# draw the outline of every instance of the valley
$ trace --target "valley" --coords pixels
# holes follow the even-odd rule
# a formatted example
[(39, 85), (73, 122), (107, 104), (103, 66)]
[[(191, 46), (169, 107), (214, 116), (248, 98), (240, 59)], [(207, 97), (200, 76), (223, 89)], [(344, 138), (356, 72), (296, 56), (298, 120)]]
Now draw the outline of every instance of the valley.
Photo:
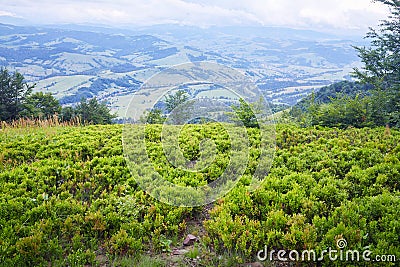
[[(106, 101), (113, 111), (122, 117), (132, 96), (146, 80), (163, 69), (176, 65), (189, 62), (206, 61), (214, 62), (234, 68), (244, 73), (256, 83), (268, 101), (277, 104), (293, 105), (310, 92), (328, 84), (345, 79), (350, 79), (349, 74), (353, 68), (361, 64), (352, 46), (360, 43), (356, 37), (351, 39), (310, 31), (268, 27), (212, 27), (204, 29), (193, 27), (169, 25), (147, 27), (128, 30), (100, 28), (90, 29), (81, 28), (77, 26), (26, 27), (0, 24), (0, 65), (16, 70), (23, 74), (28, 82), (36, 83), (35, 90), (52, 93), (64, 105), (72, 105), (84, 98), (96, 97), (102, 101)], [(203, 92), (202, 96), (214, 97), (215, 93)]]

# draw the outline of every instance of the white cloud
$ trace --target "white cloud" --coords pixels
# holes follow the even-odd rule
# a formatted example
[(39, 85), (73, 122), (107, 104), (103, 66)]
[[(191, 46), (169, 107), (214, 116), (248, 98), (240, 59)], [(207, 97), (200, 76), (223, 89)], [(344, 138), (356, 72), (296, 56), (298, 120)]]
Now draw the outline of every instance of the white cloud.
[(331, 0), (327, 1), (319, 0), (251, 0), (243, 1), (221, 0), (114, 0), (38, 0), (34, 1), (26, 0), (14, 0), (2, 4), (2, 14), (11, 14), (22, 17), (34, 23), (97, 23), (117, 25), (131, 24), (136, 25), (146, 25), (162, 23), (175, 23), (204, 26), (211, 25), (259, 24), (308, 28), (333, 29), (365, 29), (369, 26), (375, 26), (379, 20), (387, 17), (387, 9), (378, 4), (370, 2), (370, 0)]
[(13, 13), (6, 11), (0, 10), (0, 17), (4, 16), (11, 17), (17, 17), (17, 15)]

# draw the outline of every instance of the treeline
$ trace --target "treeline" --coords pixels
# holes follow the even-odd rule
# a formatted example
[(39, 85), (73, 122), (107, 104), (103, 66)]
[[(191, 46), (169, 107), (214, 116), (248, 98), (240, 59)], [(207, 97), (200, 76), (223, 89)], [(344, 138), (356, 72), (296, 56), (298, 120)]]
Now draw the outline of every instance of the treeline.
[(20, 118), (39, 119), (48, 119), (56, 116), (63, 122), (68, 121), (77, 120), (85, 124), (108, 124), (112, 123), (112, 119), (116, 117), (110, 110), (105, 103), (97, 101), (97, 98), (87, 99), (82, 98), (79, 104), (73, 107), (62, 107), (57, 99), (50, 93), (37, 92), (33, 93), (32, 91), (35, 85), (31, 85), (25, 82), (23, 75), (17, 71), (11, 73), (5, 68), (0, 68), (0, 121), (4, 121), (9, 122)]
[(381, 126), (400, 127), (399, 106), (400, 97), (398, 92), (391, 93), (377, 88), (370, 84), (363, 84), (356, 82), (343, 81), (323, 88), (319, 91), (313, 93), (291, 108), (289, 112), (286, 116), (306, 127), (316, 125), (331, 127), (346, 128), (350, 126), (359, 128)]
[(364, 97), (370, 95), (373, 88), (373, 86), (369, 84), (362, 84), (358, 82), (353, 82), (345, 80), (321, 88), (317, 91), (309, 95), (298, 102), (293, 108), (296, 109), (300, 109), (301, 111), (305, 111), (309, 108), (312, 103), (319, 104), (329, 103), (332, 102), (332, 99), (339, 98), (346, 95), (353, 98), (359, 96)]
[(314, 125), (333, 127), (345, 128), (349, 126), (358, 127), (363, 127), (379, 125), (379, 123), (374, 123), (372, 117), (371, 96), (373, 92), (373, 86), (369, 84), (363, 84), (355, 82), (346, 81), (342, 81), (322, 88), (318, 91), (311, 94), (292, 107), (288, 115), (297, 122), (306, 127)]
[(373, 29), (365, 37), (371, 39), (371, 43), (369, 47), (355, 47), (361, 60), (365, 64), (362, 69), (355, 68), (352, 74), (358, 81), (358, 83), (344, 82), (338, 83), (322, 89), (304, 100), (297, 105), (289, 112), (289, 116), (305, 126), (314, 125), (318, 125), (344, 128), (350, 126), (358, 127), (373, 126), (381, 126), (400, 127), (400, 33), (399, 29), (400, 21), (400, 2), (397, 0), (376, 0), (389, 7), (391, 13), (387, 20), (382, 21), (382, 22), (377, 30)]

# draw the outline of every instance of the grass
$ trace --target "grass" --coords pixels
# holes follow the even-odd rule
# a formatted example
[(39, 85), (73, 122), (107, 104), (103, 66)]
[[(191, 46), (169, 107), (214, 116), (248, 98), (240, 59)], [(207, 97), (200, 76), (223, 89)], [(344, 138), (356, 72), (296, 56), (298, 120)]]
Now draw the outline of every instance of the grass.
[(28, 128), (38, 128), (49, 127), (60, 126), (64, 127), (69, 126), (76, 126), (82, 124), (80, 123), (80, 119), (79, 117), (75, 117), (72, 121), (60, 122), (57, 115), (54, 115), (53, 117), (46, 119), (38, 119), (22, 118), (10, 122), (0, 121), (0, 129), (3, 130), (21, 128), (27, 129)]
[(127, 257), (117, 258), (112, 264), (112, 266), (125, 267), (133, 267), (131, 266), (140, 267), (164, 267), (168, 266), (166, 261), (153, 256), (145, 255), (141, 255), (137, 257)]
[(200, 249), (196, 246), (184, 255), (187, 257), (193, 259), (195, 259), (200, 256)]
[(45, 79), (38, 81), (36, 87), (38, 91), (43, 91), (44, 88), (49, 92), (55, 94), (60, 97), (66, 95), (67, 90), (69, 94), (75, 91), (80, 87), (86, 86), (90, 86), (90, 82), (89, 80), (96, 76), (82, 75), (74, 75), (72, 76), (58, 76)]

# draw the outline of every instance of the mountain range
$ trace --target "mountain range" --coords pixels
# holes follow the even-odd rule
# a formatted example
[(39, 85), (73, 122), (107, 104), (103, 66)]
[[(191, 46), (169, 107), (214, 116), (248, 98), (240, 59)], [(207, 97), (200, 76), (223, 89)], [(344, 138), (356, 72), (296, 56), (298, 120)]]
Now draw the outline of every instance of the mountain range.
[(216, 62), (237, 69), (251, 78), (263, 92), (267, 100), (277, 104), (293, 105), (310, 92), (331, 83), (350, 78), (349, 73), (360, 63), (353, 45), (361, 45), (363, 41), (356, 37), (342, 37), (313, 31), (270, 27), (218, 27), (202, 28), (174, 25), (160, 25), (127, 29), (118, 29), (95, 26), (69, 25), (34, 26), (17, 26), (6, 24), (0, 24), (0, 66), (19, 71), (24, 75), (28, 82), (36, 83), (35, 91), (51, 92), (64, 105), (73, 105), (83, 97), (88, 98), (95, 96), (99, 99), (108, 103), (112, 110), (123, 116), (126, 107), (134, 94), (146, 80), (156, 73), (170, 66), (187, 62), (204, 61)]

